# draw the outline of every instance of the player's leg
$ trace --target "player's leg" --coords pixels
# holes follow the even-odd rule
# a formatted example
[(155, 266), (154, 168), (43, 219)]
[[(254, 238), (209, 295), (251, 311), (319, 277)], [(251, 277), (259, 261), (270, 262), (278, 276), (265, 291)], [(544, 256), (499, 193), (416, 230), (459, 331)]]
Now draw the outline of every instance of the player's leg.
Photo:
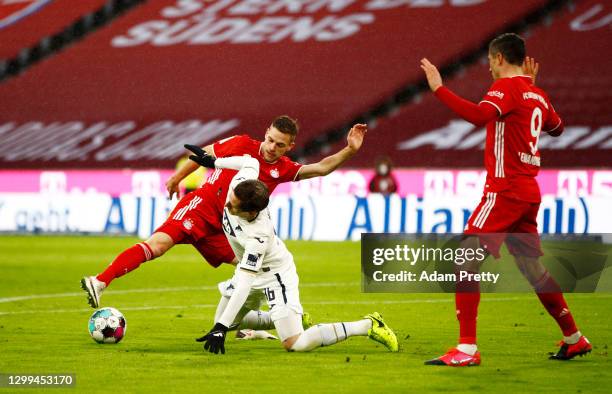
[(510, 252), (514, 257), (519, 270), (532, 286), (537, 296), (544, 307), (557, 323), (563, 334), (563, 339), (560, 350), (550, 358), (562, 360), (570, 359), (578, 355), (583, 355), (589, 353), (592, 347), (587, 338), (579, 331), (560, 287), (539, 259), (542, 254), (536, 220), (538, 204), (534, 205), (516, 229), (517, 234), (510, 236), (507, 243)]
[[(425, 365), (475, 366), (480, 364), (480, 356), (477, 346), (477, 321), (478, 309), (480, 301), (480, 286), (479, 282), (473, 279), (474, 275), (466, 275), (462, 277), (462, 271), (472, 274), (478, 273), (483, 261), (474, 260), (467, 260), (463, 265), (455, 265), (455, 272), (457, 279), (455, 291), (456, 318), (459, 324), (459, 337), (457, 346), (438, 358), (426, 361)], [(481, 247), (481, 242), (480, 237), (471, 235), (464, 238), (458, 248), (475, 250)], [(488, 245), (490, 249), (493, 249), (491, 245), (493, 240), (489, 240)]]
[(115, 259), (103, 272), (95, 277), (107, 286), (115, 279), (120, 277), (137, 268), (143, 263), (161, 256), (167, 251), (174, 246), (175, 242), (171, 236), (163, 232), (156, 232), (149, 237), (146, 241), (137, 244), (127, 249), (117, 256)]
[(236, 266), (238, 262), (233, 251), (230, 246), (224, 233), (219, 229), (214, 229), (207, 225), (205, 235), (198, 239), (193, 245), (207, 262), (214, 268), (218, 267), (222, 264), (230, 264)]
[(153, 259), (162, 255), (174, 245), (174, 241), (169, 235), (162, 232), (158, 232), (153, 234), (150, 238), (143, 242), (138, 243), (120, 253), (103, 272), (95, 276), (88, 276), (81, 279), (81, 287), (87, 292), (89, 304), (96, 309), (100, 304), (100, 298), (102, 293), (113, 280), (122, 276), (136, 269), (143, 263)]
[[(457, 345), (442, 356), (426, 361), (425, 365), (474, 366), (480, 365), (480, 356), (477, 345), (477, 323), (478, 309), (480, 301), (480, 286), (479, 282), (473, 279), (473, 275), (466, 275), (463, 279), (461, 273), (464, 271), (470, 274), (479, 273), (482, 262), (472, 260), (460, 266), (455, 265), (455, 274), (457, 278), (455, 293), (456, 318), (459, 324), (459, 336)], [(474, 236), (468, 236), (460, 243), (459, 248), (475, 250), (480, 247), (480, 241), (478, 237)]]
[(139, 267), (142, 263), (158, 257), (162, 255), (176, 244), (181, 242), (191, 234), (195, 223), (201, 224), (201, 220), (197, 217), (193, 217), (193, 211), (189, 209), (193, 196), (184, 196), (179, 202), (165, 222), (152, 234), (150, 238), (127, 249), (117, 256), (113, 262), (101, 273), (96, 276), (97, 280), (103, 282), (106, 287), (115, 279), (128, 273)]
[[(475, 355), (477, 351), (477, 321), (478, 309), (481, 297), (480, 290), (480, 283), (473, 279), (475, 275), (461, 275), (462, 271), (472, 274), (479, 273), (482, 262), (474, 259), (466, 261), (463, 265), (456, 265), (455, 270), (457, 277), (455, 292), (456, 315), (459, 325), (459, 336), (457, 349), (471, 356)], [(463, 249), (475, 250), (481, 247), (479, 238), (475, 236), (469, 236), (462, 241), (459, 247)]]
[(202, 236), (205, 228), (205, 223), (194, 209), (198, 204), (193, 203), (202, 200), (196, 195), (192, 193), (182, 198), (166, 220), (154, 233), (150, 238), (131, 247), (119, 254), (104, 271), (96, 276), (84, 277), (81, 281), (81, 287), (87, 292), (89, 304), (94, 308), (99, 306), (101, 293), (113, 280), (126, 274), (136, 269), (143, 263), (158, 257), (162, 255), (176, 244), (183, 242), (187, 239), (197, 239)]
[(538, 258), (523, 256), (515, 256), (515, 260), (521, 271), (533, 287), (537, 296), (544, 307), (557, 323), (563, 334), (563, 339), (559, 351), (550, 359), (567, 360), (579, 355), (581, 356), (588, 353), (592, 350), (592, 346), (587, 339), (578, 329), (561, 289), (554, 279), (539, 260)]
[[(309, 351), (322, 346), (329, 346), (347, 339), (349, 336), (356, 335), (366, 336), (372, 324), (369, 319), (348, 323), (338, 323), (318, 324), (304, 331), (300, 325), (301, 318), (298, 314), (291, 310), (288, 316), (275, 322), (284, 348), (288, 351), (298, 351), (300, 352)], [(298, 333), (287, 337), (287, 336), (298, 331)]]
[[(456, 314), (459, 325), (459, 336), (458, 345), (440, 357), (426, 361), (425, 365), (472, 366), (480, 365), (480, 356), (477, 345), (477, 319), (480, 300), (480, 283), (475, 280), (473, 275), (467, 275), (461, 281), (461, 270), (470, 273), (478, 273), (483, 262), (475, 258), (455, 267), (457, 278), (455, 293)], [(505, 238), (504, 232), (520, 217), (521, 213), (516, 211), (513, 202), (495, 193), (486, 193), (468, 221), (464, 232), (466, 236), (460, 244), (458, 248), (475, 250), (479, 248), (485, 249), (487, 253), (499, 258), (499, 250)], [(481, 254), (473, 253), (475, 257)]]
[(301, 325), (301, 316), (293, 310), (289, 310), (287, 316), (274, 322), (284, 348), (288, 351), (294, 351), (303, 352), (312, 350), (319, 347), (332, 345), (345, 340), (350, 337), (355, 336), (368, 336), (372, 339), (386, 346), (389, 350), (394, 352), (398, 351), (398, 342), (396, 337), (392, 330), (388, 327), (379, 314), (375, 312), (358, 321), (318, 324), (311, 327), (304, 331)]
[(302, 323), (303, 309), (300, 302), (298, 285), (299, 281), (294, 271), (284, 274), (275, 274), (265, 291), (273, 322), (283, 346), (288, 351), (309, 351), (318, 347), (332, 345), (353, 336), (368, 336), (372, 339), (385, 345), (392, 351), (398, 351), (398, 341), (392, 330), (387, 326), (378, 313), (371, 314), (358, 321), (321, 324), (315, 325), (305, 330)]

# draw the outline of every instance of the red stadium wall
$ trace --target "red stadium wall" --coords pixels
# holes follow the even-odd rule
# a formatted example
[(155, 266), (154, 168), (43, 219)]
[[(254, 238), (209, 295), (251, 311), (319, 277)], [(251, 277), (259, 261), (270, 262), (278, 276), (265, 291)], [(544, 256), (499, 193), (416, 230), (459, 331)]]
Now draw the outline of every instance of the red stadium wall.
[[(331, 128), (342, 124), (387, 98), (401, 86), (422, 78), (417, 62), (424, 55), (441, 64), (481, 46), (484, 39), (502, 27), (544, 4), (545, 0), (523, 0), (520, 5), (503, 0), (453, 0), (443, 1), (349, 0), (292, 2), (278, 1), (216, 1), (212, 2), (160, 0), (144, 4), (56, 56), (37, 65), (27, 72), (0, 85), (0, 162), (3, 167), (169, 167), (183, 153), (182, 144), (186, 142), (203, 144), (226, 135), (245, 132), (259, 137), (275, 116), (286, 113), (298, 118), (302, 125), (298, 146)], [(392, 149), (392, 136), (386, 136), (379, 142)], [(365, 159), (354, 163), (368, 164)]]

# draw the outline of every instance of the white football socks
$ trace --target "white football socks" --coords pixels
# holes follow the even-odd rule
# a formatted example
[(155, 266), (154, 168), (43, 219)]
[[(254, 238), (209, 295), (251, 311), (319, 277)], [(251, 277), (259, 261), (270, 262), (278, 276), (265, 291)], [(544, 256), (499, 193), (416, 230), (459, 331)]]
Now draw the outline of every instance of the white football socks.
[(255, 311), (251, 310), (245, 315), (239, 325), (239, 329), (249, 328), (255, 330), (263, 330), (274, 329), (274, 324), (271, 318), (270, 312), (266, 311)]
[(364, 319), (358, 321), (352, 322), (348, 322), (342, 323), (345, 325), (348, 336), (367, 336), (369, 331), (372, 327), (372, 320), (368, 319)]
[(296, 351), (309, 351), (321, 346), (328, 346), (342, 341), (351, 336), (363, 336), (367, 335), (368, 331), (371, 327), (371, 320), (366, 319), (354, 322), (318, 324), (304, 331), (293, 345), (291, 350)]
[(473, 356), (477, 351), (477, 345), (475, 344), (459, 344), (457, 347), (458, 350), (462, 352), (471, 356)]
[(323, 342), (322, 335), (320, 327), (321, 325), (315, 325), (303, 332), (292, 346), (290, 351), (306, 352), (314, 349), (321, 346)]
[(569, 336), (564, 336), (563, 341), (567, 344), (576, 344), (579, 340), (582, 335), (580, 331), (577, 331), (577, 332)]

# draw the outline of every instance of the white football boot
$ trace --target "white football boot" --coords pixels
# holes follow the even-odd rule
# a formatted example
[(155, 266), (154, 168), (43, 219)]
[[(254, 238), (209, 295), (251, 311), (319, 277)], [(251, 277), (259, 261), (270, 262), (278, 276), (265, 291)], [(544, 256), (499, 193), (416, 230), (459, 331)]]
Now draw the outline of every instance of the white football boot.
[(81, 279), (81, 288), (87, 293), (88, 297), (88, 302), (90, 306), (94, 308), (98, 308), (100, 304), (100, 300), (101, 294), (106, 287), (105, 283), (99, 280), (94, 276), (89, 276)]

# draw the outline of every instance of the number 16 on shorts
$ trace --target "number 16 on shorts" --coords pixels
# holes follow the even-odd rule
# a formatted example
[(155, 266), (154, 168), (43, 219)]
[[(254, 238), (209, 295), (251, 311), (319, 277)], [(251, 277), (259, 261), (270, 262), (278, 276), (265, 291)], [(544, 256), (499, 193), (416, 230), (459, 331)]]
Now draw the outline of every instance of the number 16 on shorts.
[(270, 288), (265, 288), (264, 291), (264, 295), (265, 293), (266, 298), (269, 302), (274, 300), (275, 299), (275, 295), (274, 290), (268, 289)]

